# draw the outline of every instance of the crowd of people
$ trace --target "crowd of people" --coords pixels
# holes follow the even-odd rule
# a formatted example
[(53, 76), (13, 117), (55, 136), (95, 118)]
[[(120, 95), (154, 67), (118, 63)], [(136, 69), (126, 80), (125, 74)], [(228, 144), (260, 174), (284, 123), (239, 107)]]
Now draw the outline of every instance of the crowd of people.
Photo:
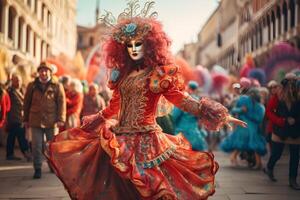
[[(248, 123), (247, 128), (241, 126), (229, 128), (224, 128), (217, 133), (205, 130), (199, 118), (176, 107), (167, 115), (163, 117), (157, 117), (157, 121), (165, 133), (173, 135), (182, 134), (190, 143), (193, 149), (199, 151), (210, 151), (218, 149), (231, 154), (230, 159), (232, 165), (237, 166), (241, 160), (246, 160), (249, 167), (253, 169), (262, 169), (271, 180), (275, 182), (274, 168), (284, 149), (285, 144), (289, 146), (290, 157), (289, 178), (289, 183), (292, 188), (299, 190), (300, 188), (296, 181), (299, 163), (300, 133), (300, 86), (299, 77), (289, 72), (281, 82), (271, 81), (267, 84), (267, 87), (263, 87), (247, 78), (243, 78), (238, 82), (231, 85), (231, 91), (216, 99), (228, 108), (232, 115)], [(52, 72), (54, 67), (48, 63), (42, 62), (37, 69), (38, 75), (31, 83), (26, 86), (22, 83), (22, 78), (17, 74), (12, 74), (6, 85), (2, 85), (0, 92), (1, 102), (0, 130), (7, 132), (6, 149), (6, 160), (22, 160), (14, 154), (15, 140), (17, 139), (22, 153), (28, 162), (33, 161), (35, 171), (34, 178), (41, 178), (42, 172), (43, 151), (46, 137), (46, 141), (52, 140), (54, 135), (64, 130), (80, 126), (82, 117), (94, 114), (105, 108), (108, 100), (106, 91), (100, 91), (98, 85), (94, 83), (89, 84), (68, 76), (56, 77)], [(190, 81), (185, 88), (193, 98), (198, 100), (202, 97), (198, 83), (194, 81)], [(268, 152), (269, 158), (266, 166), (262, 166), (261, 156), (265, 156)], [(216, 141), (211, 140), (215, 137), (221, 143), (216, 148)]]
[[(215, 175), (219, 167), (211, 152), (216, 148), (231, 154), (230, 159), (233, 166), (239, 165), (239, 158), (246, 160), (250, 168), (263, 170), (271, 181), (277, 181), (274, 174), (275, 166), (282, 154), (285, 144), (289, 145), (290, 154), (289, 175), (289, 186), (298, 191), (297, 175), (299, 163), (300, 133), (300, 80), (296, 73), (287, 73), (284, 79), (279, 82), (272, 80), (264, 87), (260, 85), (258, 80), (243, 77), (233, 84), (225, 92), (219, 84), (215, 93), (203, 94), (197, 81), (189, 81), (185, 86), (179, 67), (174, 63), (169, 48), (171, 43), (159, 22), (152, 18), (131, 17), (121, 20), (117, 25), (113, 26), (112, 33), (103, 46), (105, 64), (109, 71), (108, 85), (112, 92), (110, 99), (105, 89), (99, 89), (99, 85), (82, 81), (68, 76), (56, 77), (53, 65), (43, 61), (37, 68), (37, 76), (27, 85), (23, 85), (21, 77), (17, 74), (13, 74), (6, 84), (0, 87), (0, 128), (7, 133), (6, 150), (6, 160), (22, 160), (14, 154), (15, 139), (18, 139), (20, 150), (28, 162), (33, 162), (34, 172), (33, 179), (40, 179), (42, 175), (43, 154), (46, 156), (50, 171), (55, 173), (64, 184), (72, 199), (100, 199), (100, 195), (107, 195), (102, 199), (206, 199), (215, 192)], [(263, 166), (261, 157), (269, 153), (268, 165)], [(215, 78), (221, 82), (220, 75), (214, 73)], [(168, 106), (171, 102), (175, 107)]]
[[(290, 153), (290, 163), (289, 174), (290, 186), (295, 189), (300, 189), (296, 180), (299, 162), (300, 131), (300, 90), (299, 77), (290, 72), (281, 82), (270, 81), (265, 88), (243, 77), (240, 82), (232, 84), (232, 90), (217, 100), (227, 107), (232, 115), (248, 123), (248, 128), (240, 127), (224, 128), (217, 134), (206, 130), (201, 124), (200, 118), (194, 116), (176, 107), (166, 116), (157, 118), (158, 123), (166, 133), (173, 135), (182, 134), (191, 144), (194, 150), (207, 151), (216, 150), (216, 142), (211, 139), (215, 137), (220, 141), (219, 150), (231, 153), (230, 160), (234, 166), (239, 165), (240, 159), (246, 160), (250, 168), (257, 169), (263, 169), (271, 181), (277, 181), (274, 175), (274, 168), (276, 163), (281, 157), (285, 144), (289, 145)], [(17, 74), (13, 74), (6, 84), (1, 87), (1, 119), (0, 124), (1, 130), (7, 132), (6, 149), (6, 160), (22, 160), (14, 154), (15, 140), (17, 139), (22, 153), (27, 161), (33, 161), (35, 171), (34, 178), (41, 178), (42, 152), (44, 145), (44, 133), (47, 141), (52, 139), (54, 135), (63, 130), (80, 126), (82, 117), (97, 113), (107, 105), (107, 91), (99, 91), (99, 86), (94, 83), (88, 84), (70, 76), (56, 77), (52, 72), (54, 67), (48, 63), (44, 62), (37, 69), (38, 77), (26, 87), (22, 82), (22, 78)], [(187, 90), (194, 99), (201, 99), (200, 87), (197, 82), (191, 80), (187, 86)], [(270, 158), (266, 166), (262, 166), (261, 156), (268, 154)]]
[(56, 77), (53, 73), (56, 67), (46, 62), (42, 62), (37, 69), (37, 77), (27, 85), (23, 85), (21, 76), (16, 73), (11, 75), (11, 77), (6, 84), (2, 85), (0, 90), (1, 108), (0, 124), (2, 141), (4, 137), (4, 131), (7, 135), (6, 142), (1, 141), (1, 144), (6, 144), (6, 160), (19, 160), (23, 159), (14, 154), (15, 141), (17, 138), (20, 149), (25, 159), (29, 162), (33, 161), (35, 171), (34, 178), (41, 178), (42, 172), (41, 172), (43, 157), (42, 153), (44, 148), (44, 136), (47, 141), (51, 140), (59, 131), (80, 126), (80, 121), (82, 117), (89, 115), (94, 114), (105, 107), (105, 102), (104, 98), (108, 95), (100, 96), (106, 91), (99, 91), (99, 86), (94, 83), (88, 84), (77, 79), (69, 76)]

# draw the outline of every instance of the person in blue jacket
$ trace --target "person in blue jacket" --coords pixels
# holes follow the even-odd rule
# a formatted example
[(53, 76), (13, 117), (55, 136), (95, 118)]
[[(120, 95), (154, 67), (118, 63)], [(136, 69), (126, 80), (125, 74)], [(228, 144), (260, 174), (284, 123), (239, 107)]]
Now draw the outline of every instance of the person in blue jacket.
[[(202, 151), (207, 150), (207, 143), (205, 139), (206, 133), (204, 130), (200, 130), (199, 125), (199, 118), (193, 115), (183, 111), (176, 107), (175, 106), (172, 112), (172, 118), (174, 126), (174, 129), (175, 135), (182, 133), (187, 140), (189, 141), (192, 146), (192, 149), (195, 150)], [(199, 87), (197, 82), (193, 81), (189, 81), (188, 86), (188, 91), (192, 97), (198, 100), (199, 98), (196, 94), (198, 87)]]
[(260, 99), (259, 90), (256, 88), (251, 88), (247, 93), (247, 95), (240, 96), (232, 110), (232, 114), (237, 114), (238, 118), (244, 121), (248, 124), (248, 128), (238, 127), (227, 137), (223, 141), (219, 147), (225, 152), (231, 152), (231, 161), (233, 164), (237, 164), (237, 157), (239, 153), (243, 151), (248, 152), (255, 152), (255, 164), (254, 168), (261, 168), (261, 160), (260, 156), (264, 155), (266, 152), (266, 144), (265, 140), (260, 132), (261, 131), (260, 126), (263, 120), (265, 112), (264, 106), (260, 103)]

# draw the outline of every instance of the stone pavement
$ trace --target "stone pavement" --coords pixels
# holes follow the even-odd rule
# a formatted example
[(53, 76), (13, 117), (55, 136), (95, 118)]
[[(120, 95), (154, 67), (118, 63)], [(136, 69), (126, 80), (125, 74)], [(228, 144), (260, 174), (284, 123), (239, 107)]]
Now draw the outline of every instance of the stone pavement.
[[(300, 200), (300, 191), (294, 191), (288, 187), (288, 156), (286, 152), (278, 164), (275, 174), (279, 181), (276, 184), (269, 181), (262, 171), (256, 170), (251, 170), (244, 167), (232, 167), (228, 160), (228, 156), (219, 152), (215, 152), (216, 158), (220, 164), (220, 169), (217, 175), (217, 189), (215, 195), (208, 200)], [(44, 164), (43, 171), (44, 171), (42, 179), (38, 180), (33, 180), (32, 177), (33, 171), (32, 164), (25, 161), (6, 161), (4, 148), (0, 147), (0, 200), (7, 199), (32, 199), (67, 200), (69, 199), (68, 195), (63, 186), (56, 176), (50, 173), (46, 164)], [(300, 183), (300, 178), (297, 179)]]

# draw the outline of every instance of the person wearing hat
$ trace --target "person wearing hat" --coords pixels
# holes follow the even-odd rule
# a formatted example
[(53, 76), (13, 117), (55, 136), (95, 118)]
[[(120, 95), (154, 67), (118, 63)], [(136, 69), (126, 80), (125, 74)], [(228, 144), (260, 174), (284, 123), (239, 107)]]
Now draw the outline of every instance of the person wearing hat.
[(66, 119), (66, 103), (65, 92), (63, 87), (61, 83), (59, 83), (57, 79), (53, 78), (53, 68), (48, 62), (42, 62), (37, 69), (38, 77), (34, 81), (28, 84), (24, 99), (24, 121), (26, 128), (31, 128), (32, 138), (32, 142), (33, 164), (35, 172), (33, 178), (41, 178), (42, 172), (42, 154), (44, 134), (46, 135), (47, 141), (51, 140), (58, 130), (57, 127), (59, 126), (63, 126)]

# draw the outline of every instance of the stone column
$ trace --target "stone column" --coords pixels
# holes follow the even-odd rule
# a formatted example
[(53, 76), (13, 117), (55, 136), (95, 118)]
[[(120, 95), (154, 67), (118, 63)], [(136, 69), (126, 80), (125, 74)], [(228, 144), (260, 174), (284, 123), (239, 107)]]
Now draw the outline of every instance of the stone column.
[(42, 62), (41, 61), (41, 40), (39, 36), (37, 36), (36, 39), (36, 58), (38, 63)]
[(21, 50), (22, 52), (26, 52), (26, 25), (25, 21), (24, 21), (21, 27), (22, 31), (21, 40), (18, 42), (21, 42)]
[(271, 21), (270, 26), (270, 41), (269, 42), (273, 41), (273, 24)]

